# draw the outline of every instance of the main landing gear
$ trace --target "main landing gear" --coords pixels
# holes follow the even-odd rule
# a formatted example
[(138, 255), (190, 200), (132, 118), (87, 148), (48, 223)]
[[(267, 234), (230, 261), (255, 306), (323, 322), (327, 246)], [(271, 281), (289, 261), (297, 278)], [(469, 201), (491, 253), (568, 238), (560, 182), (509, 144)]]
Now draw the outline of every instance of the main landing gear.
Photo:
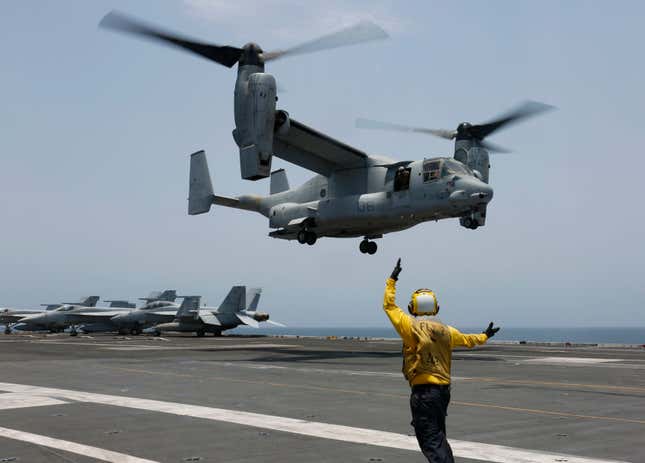
[(317, 242), (317, 237), (316, 233), (308, 230), (303, 229), (298, 232), (297, 237), (298, 243), (303, 244), (313, 245)]
[(470, 217), (466, 217), (462, 219), (462, 225), (466, 228), (474, 230), (478, 228), (479, 227), (479, 223), (475, 220)]
[(11, 329), (9, 325), (6, 325), (4, 330), (4, 334), (7, 335), (11, 334)]
[(368, 254), (372, 255), (376, 253), (378, 247), (376, 242), (372, 241), (370, 241), (366, 238), (361, 241), (359, 248), (360, 252), (364, 254)]

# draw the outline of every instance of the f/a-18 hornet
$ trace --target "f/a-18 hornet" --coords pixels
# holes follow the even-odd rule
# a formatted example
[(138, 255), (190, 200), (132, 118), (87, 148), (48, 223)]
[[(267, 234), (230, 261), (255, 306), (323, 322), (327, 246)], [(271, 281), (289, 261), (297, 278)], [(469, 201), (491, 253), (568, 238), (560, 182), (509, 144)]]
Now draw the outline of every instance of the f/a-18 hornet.
[(285, 326), (269, 319), (269, 314), (257, 311), (257, 309), (261, 294), (261, 288), (247, 288), (243, 286), (233, 286), (219, 307), (200, 307), (201, 301), (201, 296), (181, 296), (184, 298), (182, 304), (176, 312), (166, 323), (160, 323), (152, 328), (158, 336), (162, 332), (194, 332), (201, 338), (206, 332), (218, 336), (225, 330), (232, 329), (241, 325), (247, 325), (258, 329), (260, 321), (279, 326)]
[[(270, 195), (265, 197), (246, 195), (233, 198), (214, 194), (204, 151), (191, 154), (188, 213), (192, 215), (208, 212), (212, 204), (258, 212), (269, 219), (270, 236), (313, 245), (321, 237), (363, 237), (359, 247), (362, 253), (374, 254), (378, 248), (373, 240), (389, 233), (404, 230), (427, 221), (458, 217), (463, 228), (475, 229), (485, 224), (488, 203), (493, 199), (493, 190), (489, 184), (489, 152), (500, 150), (485, 140), (492, 133), (511, 123), (546, 110), (549, 106), (533, 102), (525, 104), (504, 116), (483, 124), (460, 123), (456, 130), (417, 129), (363, 120), (362, 126), (423, 132), (455, 140), (454, 156), (402, 161), (368, 154), (317, 131), (291, 118), (286, 111), (276, 109), (277, 94), (275, 77), (265, 71), (265, 62), (278, 58), (384, 38), (388, 35), (375, 24), (363, 23), (290, 49), (266, 52), (257, 44), (249, 43), (241, 48), (203, 43), (168, 32), (113, 12), (103, 18), (102, 26), (156, 40), (184, 49), (227, 67), (238, 66), (234, 97), (234, 139), (239, 148), (242, 179), (255, 180), (271, 176)], [(291, 189), (284, 170), (271, 172), (272, 155), (319, 174), (301, 186)]]

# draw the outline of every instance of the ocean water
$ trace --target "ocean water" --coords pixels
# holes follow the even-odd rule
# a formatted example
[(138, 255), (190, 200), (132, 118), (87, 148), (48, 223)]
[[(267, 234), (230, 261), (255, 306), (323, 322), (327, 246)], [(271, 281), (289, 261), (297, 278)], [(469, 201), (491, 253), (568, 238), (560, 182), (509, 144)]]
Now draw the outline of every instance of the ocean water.
[[(493, 339), (502, 341), (555, 342), (587, 343), (632, 344), (645, 345), (645, 327), (569, 328), (509, 328), (503, 327)], [(356, 337), (398, 338), (397, 334), (392, 327), (376, 327), (372, 328), (358, 327), (294, 327), (280, 328), (276, 327), (255, 329), (247, 327), (241, 327), (226, 333), (281, 335)], [(475, 328), (459, 327), (460, 331), (467, 333), (478, 333), (482, 331), (482, 327)]]
[[(493, 339), (503, 341), (552, 342), (627, 344), (645, 345), (645, 327), (612, 327), (602, 328), (598, 327), (588, 328), (525, 328), (503, 327)], [(258, 329), (247, 327), (241, 327), (234, 330), (226, 331), (230, 334), (259, 335), (321, 336), (354, 337), (398, 338), (397, 334), (392, 327), (288, 327), (284, 328), (274, 327), (262, 327)], [(458, 327), (464, 333), (481, 333), (482, 327), (476, 328)], [(0, 333), (4, 332), (4, 326), (0, 324)]]

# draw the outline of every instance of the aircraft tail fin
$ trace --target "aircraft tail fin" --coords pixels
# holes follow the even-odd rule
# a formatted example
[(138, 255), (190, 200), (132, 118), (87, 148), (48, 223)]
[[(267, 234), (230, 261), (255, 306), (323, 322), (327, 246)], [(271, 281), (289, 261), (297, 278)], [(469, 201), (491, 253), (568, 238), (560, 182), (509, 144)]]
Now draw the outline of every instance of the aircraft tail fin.
[(236, 198), (214, 195), (213, 190), (212, 183), (205, 152), (202, 150), (195, 153), (191, 154), (190, 162), (188, 212), (189, 215), (197, 215), (209, 212), (212, 204), (233, 208), (247, 210), (256, 212), (260, 211), (260, 198), (252, 195), (242, 196)]
[(246, 308), (246, 286), (233, 286), (227, 295), (224, 300), (220, 305), (218, 309), (218, 313), (233, 313), (237, 312)]
[(270, 180), (270, 194), (272, 195), (286, 191), (290, 190), (290, 187), (286, 173), (285, 169), (280, 169), (271, 173)]
[(209, 212), (215, 198), (214, 194), (209, 170), (205, 152), (202, 150), (191, 154), (190, 158), (189, 199), (188, 211), (189, 215), (195, 215)]
[(256, 312), (259, 302), (262, 290), (261, 288), (249, 288), (246, 292), (246, 301), (247, 305), (245, 308), (247, 312)]
[(176, 296), (184, 299), (176, 314), (176, 318), (195, 318), (198, 314), (199, 309), (201, 301), (201, 296)]

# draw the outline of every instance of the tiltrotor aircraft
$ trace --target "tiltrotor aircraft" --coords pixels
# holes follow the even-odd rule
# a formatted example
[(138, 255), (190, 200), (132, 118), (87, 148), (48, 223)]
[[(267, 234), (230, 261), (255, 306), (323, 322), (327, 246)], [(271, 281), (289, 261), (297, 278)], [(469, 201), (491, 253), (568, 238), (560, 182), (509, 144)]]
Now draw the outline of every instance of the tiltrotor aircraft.
[[(282, 57), (388, 37), (383, 30), (371, 23), (364, 23), (286, 50), (265, 53), (257, 44), (250, 43), (241, 48), (202, 43), (149, 26), (117, 13), (110, 13), (101, 21), (102, 26), (160, 41), (179, 47), (228, 67), (238, 64), (234, 106), (235, 126), (233, 137), (239, 148), (242, 179), (255, 180), (271, 176), (270, 196), (262, 197), (245, 195), (234, 198), (214, 195), (204, 151), (191, 154), (189, 203), (188, 212), (192, 215), (208, 212), (213, 204), (257, 212), (269, 218), (270, 236), (314, 245), (319, 237), (363, 237), (359, 247), (362, 253), (375, 254), (378, 245), (373, 240), (389, 233), (403, 230), (426, 221), (458, 217), (462, 226), (473, 230), (485, 224), (487, 205), (494, 196), (489, 184), (489, 151), (498, 150), (484, 139), (503, 126), (551, 108), (538, 103), (527, 103), (507, 115), (484, 124), (460, 123), (456, 130), (413, 129), (402, 126), (374, 122), (363, 124), (375, 128), (391, 128), (428, 133), (455, 140), (454, 158), (440, 157), (411, 161), (397, 161), (381, 156), (370, 155), (319, 132), (295, 120), (285, 110), (276, 110), (276, 83), (273, 76), (265, 72), (265, 62)], [(273, 155), (318, 174), (300, 187), (291, 189), (283, 169), (270, 173)]]

